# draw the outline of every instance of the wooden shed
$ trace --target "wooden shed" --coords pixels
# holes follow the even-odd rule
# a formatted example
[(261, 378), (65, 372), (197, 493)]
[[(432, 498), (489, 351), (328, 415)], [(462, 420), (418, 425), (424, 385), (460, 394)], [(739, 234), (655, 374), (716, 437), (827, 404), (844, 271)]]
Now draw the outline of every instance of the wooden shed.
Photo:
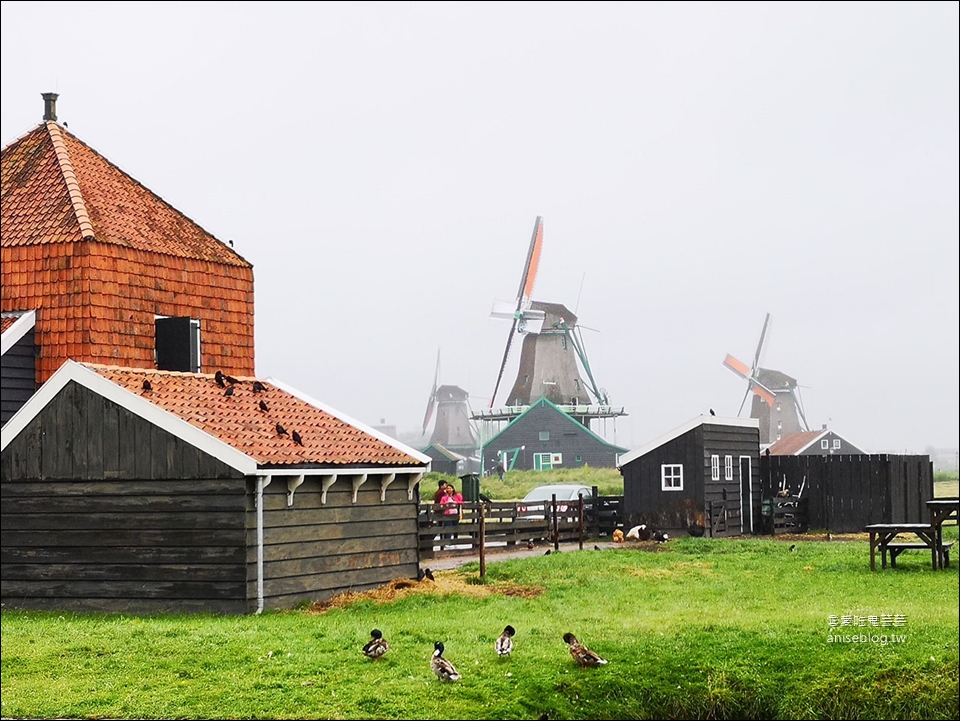
[(700, 525), (712, 536), (736, 535), (760, 530), (761, 501), (759, 467), (759, 423), (757, 419), (724, 418), (713, 416), (698, 416), (685, 424), (622, 457), (618, 466), (624, 482), (623, 516), (627, 527), (645, 522), (649, 528), (676, 532)]
[(418, 576), (417, 484), (429, 467), (429, 458), (276, 381), (241, 376), (217, 382), (216, 375), (128, 368), (67, 361), (3, 427), (0, 488), (2, 515), (2, 602), (4, 607), (144, 613), (199, 611), (233, 614), (291, 607), (305, 601), (323, 600), (341, 592), (370, 589), (393, 579)]
[(495, 468), (498, 461), (502, 461), (506, 470), (548, 470), (554, 468), (602, 467), (611, 468), (616, 467), (618, 459), (627, 449), (609, 443), (562, 410), (547, 398), (542, 397), (531, 405), (499, 432), (484, 443), (482, 450), (483, 468), (488, 472)]
[(864, 451), (834, 431), (824, 425), (821, 430), (813, 431), (802, 431), (785, 435), (780, 439), (768, 447), (769, 455), (780, 456), (818, 455), (826, 456), (833, 455), (864, 455)]

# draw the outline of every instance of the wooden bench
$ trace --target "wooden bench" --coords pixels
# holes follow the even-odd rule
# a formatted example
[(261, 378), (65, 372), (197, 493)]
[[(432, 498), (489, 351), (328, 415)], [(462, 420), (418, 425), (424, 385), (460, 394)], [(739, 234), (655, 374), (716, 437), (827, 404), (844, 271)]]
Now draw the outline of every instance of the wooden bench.
[[(899, 554), (906, 550), (929, 550), (930, 546), (925, 543), (888, 543), (885, 548), (890, 554), (890, 562), (892, 567), (896, 567), (896, 559)], [(954, 542), (940, 542), (940, 551), (943, 568), (949, 568), (949, 552)]]

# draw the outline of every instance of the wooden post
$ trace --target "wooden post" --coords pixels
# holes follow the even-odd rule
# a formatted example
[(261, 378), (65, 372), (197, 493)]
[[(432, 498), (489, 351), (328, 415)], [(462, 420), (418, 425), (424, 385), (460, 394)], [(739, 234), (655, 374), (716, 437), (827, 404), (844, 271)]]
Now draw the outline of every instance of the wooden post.
[(583, 550), (584, 530), (584, 501), (582, 496), (580, 496), (579, 503), (578, 535), (579, 539), (579, 550)]
[(552, 494), (552, 499), (553, 528), (554, 550), (559, 550), (559, 539), (558, 518), (557, 499), (556, 494)]
[(485, 526), (486, 504), (481, 504), (479, 522), (479, 552), (480, 578), (485, 579)]

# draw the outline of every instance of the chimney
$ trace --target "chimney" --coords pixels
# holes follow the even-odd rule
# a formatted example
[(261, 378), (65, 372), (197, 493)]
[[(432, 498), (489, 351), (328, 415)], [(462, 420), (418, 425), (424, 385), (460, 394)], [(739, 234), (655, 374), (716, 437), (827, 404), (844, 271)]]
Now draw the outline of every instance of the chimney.
[(58, 93), (41, 93), (45, 103), (43, 121), (52, 121), (56, 122), (57, 118), (56, 113), (56, 101), (58, 97)]

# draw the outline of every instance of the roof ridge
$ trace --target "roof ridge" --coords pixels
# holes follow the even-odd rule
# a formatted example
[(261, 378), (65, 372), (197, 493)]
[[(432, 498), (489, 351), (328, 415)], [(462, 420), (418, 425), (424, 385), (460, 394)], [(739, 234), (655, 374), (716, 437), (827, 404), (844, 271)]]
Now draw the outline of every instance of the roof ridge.
[(80, 190), (76, 174), (69, 156), (69, 152), (62, 136), (60, 127), (55, 121), (46, 121), (46, 127), (52, 142), (56, 158), (65, 182), (71, 205), (76, 216), (83, 239), (95, 239), (95, 235), (88, 211)]

